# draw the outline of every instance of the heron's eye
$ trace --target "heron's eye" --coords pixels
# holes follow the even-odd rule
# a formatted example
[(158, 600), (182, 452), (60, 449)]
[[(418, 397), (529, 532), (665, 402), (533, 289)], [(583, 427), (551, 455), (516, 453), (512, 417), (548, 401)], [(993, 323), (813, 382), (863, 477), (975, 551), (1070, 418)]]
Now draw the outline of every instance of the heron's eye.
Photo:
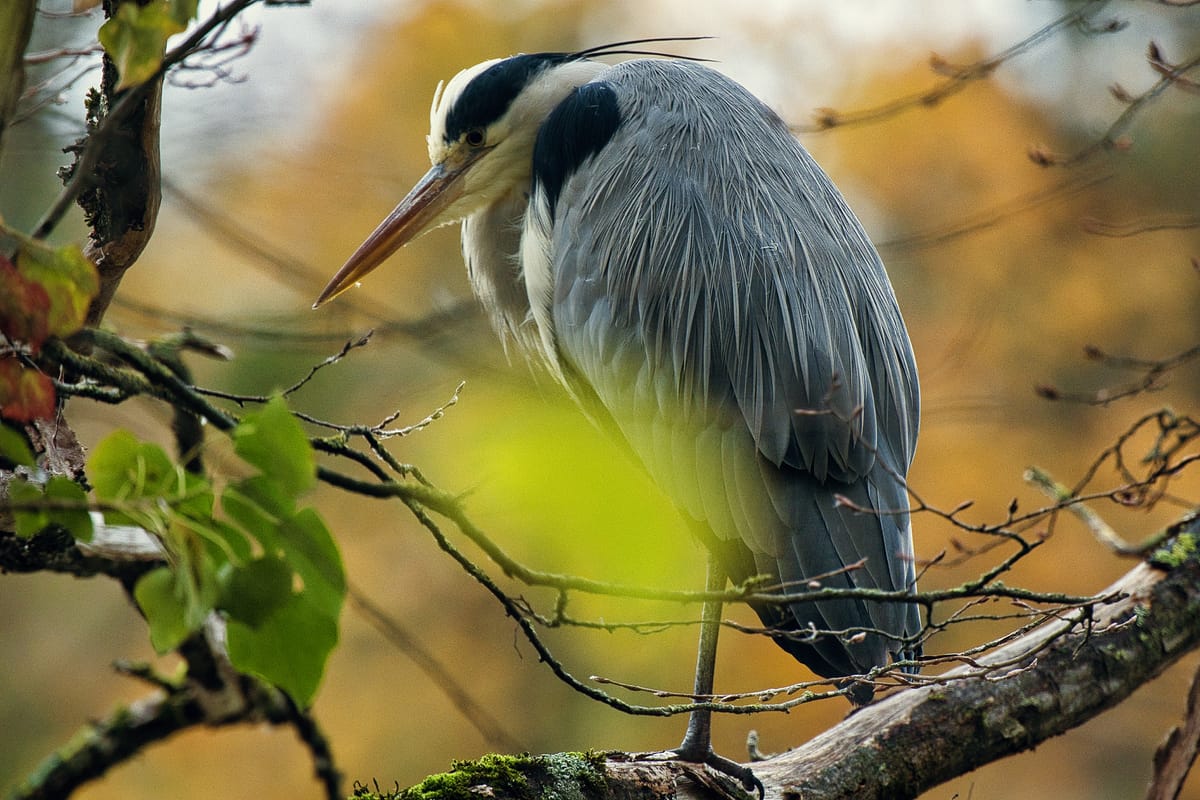
[(484, 145), (486, 137), (483, 130), (477, 128), (466, 131), (465, 140), (467, 144), (473, 147), (479, 147)]

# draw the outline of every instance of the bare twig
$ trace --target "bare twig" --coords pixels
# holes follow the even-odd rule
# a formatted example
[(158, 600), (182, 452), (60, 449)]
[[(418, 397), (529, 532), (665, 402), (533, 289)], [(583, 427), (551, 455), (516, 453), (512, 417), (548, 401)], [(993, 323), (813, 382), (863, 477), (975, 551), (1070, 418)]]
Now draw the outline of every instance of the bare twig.
[(373, 329), (359, 337), (347, 340), (339, 352), (326, 358), (321, 362), (311, 367), (308, 373), (288, 388), (283, 390), (281, 394), (286, 397), (298, 391), (311, 381), (320, 370), (337, 363), (347, 356), (352, 350), (367, 346), (374, 333)]
[(969, 214), (958, 220), (942, 227), (880, 242), (877, 247), (882, 255), (939, 246), (963, 237), (994, 226), (1046, 204), (1067, 199), (1092, 188), (1108, 180), (1112, 176), (1101, 174), (1075, 176), (1053, 185), (1028, 192), (978, 212)]
[(69, 59), (73, 62), (80, 58), (89, 57), (102, 53), (103, 49), (98, 43), (86, 47), (76, 48), (63, 47), (51, 50), (41, 51), (25, 54), (24, 61), (27, 66), (43, 64), (62, 59)]
[[(1057, 514), (1098, 499), (1150, 492), (1152, 484), (1190, 464), (1174, 439), (1162, 438), (1157, 466), (1140, 478), (1125, 468), (1118, 488), (1083, 492), (1093, 473), (1073, 492), (1057, 492), (1051, 505), (1019, 513), (1014, 503), (1002, 524), (972, 524), (960, 518), (969, 503), (941, 512), (914, 493), (912, 513), (934, 513), (965, 531), (1012, 548), (1012, 552), (984, 571), (981, 576), (962, 585), (915, 594), (855, 588), (829, 589), (818, 586), (772, 586), (756, 580), (722, 592), (675, 591), (611, 583), (575, 576), (543, 572), (516, 561), (469, 519), (457, 498), (421, 480), (397, 480), (390, 476), (407, 474), (405, 466), (389, 457), (369, 428), (341, 434), (339, 438), (310, 440), (317, 449), (360, 466), (372, 477), (365, 481), (323, 465), (318, 467), (318, 478), (331, 485), (367, 496), (398, 499), (405, 503), (442, 549), (501, 603), (527, 639), (560, 680), (586, 695), (627, 713), (659, 716), (684, 713), (698, 707), (735, 714), (781, 711), (840, 692), (822, 682), (768, 690), (752, 695), (722, 695), (693, 702), (640, 706), (614, 697), (575, 677), (563, 664), (557, 662), (532, 626), (548, 618), (536, 613), (527, 599), (511, 597), (481, 568), (450, 542), (430, 514), (435, 513), (450, 521), (506, 574), (527, 585), (552, 588), (558, 599), (553, 622), (564, 625), (566, 597), (570, 591), (671, 602), (694, 602), (712, 599), (790, 604), (839, 598), (922, 604), (928, 611), (949, 602), (961, 605), (938, 623), (932, 616), (920, 639), (951, 626), (979, 620), (1019, 620), (1021, 633), (1048, 623), (1069, 622), (1063, 631), (1091, 625), (1095, 610), (1120, 598), (1031, 591), (1001, 583), (998, 579), (1045, 543), (1047, 534), (1030, 535), (1029, 531), (1053, 521)], [(122, 392), (148, 394), (181, 405), (225, 431), (237, 423), (236, 416), (212, 406), (204, 394), (155, 361), (152, 353), (107, 333), (94, 331), (84, 337), (130, 366), (123, 368), (108, 367), (49, 343), (44, 354), (68, 364), (77, 375), (119, 387)], [(981, 656), (1006, 643), (1012, 637), (1000, 637), (968, 652), (926, 657), (921, 665), (948, 661), (964, 664), (973, 677), (1006, 677), (1023, 665), (1000, 660), (982, 661)], [(945, 679), (932, 675), (903, 676), (894, 664), (863, 676), (883, 688), (927, 684)], [(856, 629), (835, 631), (750, 631), (807, 638), (825, 636), (848, 638), (878, 631)], [(1178, 418), (1160, 415), (1144, 418), (1142, 425), (1156, 421), (1164, 435), (1179, 429)], [(978, 613), (979, 603), (1009, 600), (1014, 607), (1001, 614)], [(1111, 457), (1124, 464), (1120, 452), (1133, 429), (1099, 460)], [(369, 453), (350, 447), (349, 440), (362, 435)], [(690, 695), (666, 692), (663, 697)]]
[[(857, 111), (841, 112), (830, 108), (817, 109), (814, 113), (816, 121), (810, 124), (789, 126), (795, 133), (817, 133), (835, 128), (872, 123), (893, 117), (911, 109), (932, 107), (967, 88), (970, 84), (989, 77), (1002, 64), (1048, 40), (1062, 30), (1074, 26), (1085, 26), (1106, 4), (1107, 0), (1090, 0), (1035, 32), (1025, 39), (994, 55), (968, 65), (954, 66), (934, 54), (930, 59), (932, 69), (937, 73), (948, 76), (946, 80), (927, 91), (898, 98), (878, 106)], [(1099, 32), (1113, 32), (1121, 27), (1118, 22), (1088, 30)]]
[[(326, 281), (325, 271), (316, 267), (301, 257), (287, 251), (286, 247), (277, 243), (265, 242), (256, 230), (239, 222), (229, 214), (211, 205), (170, 178), (163, 177), (163, 191), (170, 199), (181, 204), (191, 217), (202, 223), (205, 231), (214, 236), (219, 236), (221, 242), (248, 256), (253, 267), (284, 285), (295, 287), (299, 277), (302, 287), (311, 287), (306, 293), (315, 293)], [(339, 303), (368, 318), (379, 328), (396, 325), (386, 309), (368, 308), (364, 301), (370, 298), (370, 294), (352, 293), (343, 296)]]
[[(66, 797), (81, 786), (103, 775), (109, 768), (135, 755), (148, 746), (195, 727), (224, 727), (238, 724), (266, 722), (293, 727), (312, 756), (315, 772), (328, 800), (343, 797), (340, 777), (323, 733), (308, 713), (296, 707), (284, 693), (251, 679), (241, 678), (231, 671), (218, 647), (207, 635), (193, 636), (186, 648), (189, 665), (196, 667), (183, 682), (154, 679), (156, 691), (85, 727), (68, 746), (49, 758), (10, 795), (17, 800), (44, 800)], [(215, 666), (206, 679), (194, 677), (208, 666)], [(144, 681), (148, 676), (143, 669), (132, 672)]]
[[(987, 680), (947, 678), (947, 682), (896, 693), (862, 709), (798, 749), (752, 763), (768, 798), (819, 797), (835, 800), (874, 800), (916, 796), (945, 781), (1005, 755), (1017, 753), (1076, 726), (1117, 703), (1200, 642), (1195, 621), (1200, 610), (1195, 553), (1167, 573), (1140, 564), (1111, 589), (1127, 598), (1093, 628), (1085, 626), (1065, 637), (1057, 630), (1038, 630), (992, 657), (1013, 666)], [(585, 781), (562, 765), (562, 756), (534, 757), (513, 766), (523, 776), (510, 787), (490, 784), (478, 788), (495, 800), (517, 800), (535, 786), (540, 794), (577, 796), (591, 800), (614, 796), (693, 800), (722, 794), (706, 783), (697, 784), (696, 769), (672, 759), (670, 754), (612, 754), (603, 763), (589, 768)], [(452, 779), (468, 781), (473, 768), (468, 765)], [(561, 779), (545, 777), (550, 773), (565, 773)]]
[(1200, 65), (1200, 53), (1180, 64), (1167, 66), (1161, 59), (1157, 45), (1150, 42), (1148, 59), (1153, 67), (1161, 76), (1160, 80), (1143, 93), (1127, 100), (1127, 106), (1101, 137), (1069, 156), (1057, 155), (1041, 147), (1032, 148), (1029, 153), (1030, 160), (1041, 166), (1073, 166), (1089, 159), (1101, 152), (1128, 150), (1132, 145), (1132, 141), (1126, 133), (1136, 116), (1169, 88), (1183, 80), (1184, 74)]
[[(1061, 632), (1052, 627), (1041, 629), (988, 658), (1017, 665), (1003, 680), (987, 682), (966, 680), (896, 694), (851, 716), (847, 721), (791, 752), (753, 767), (771, 794), (784, 791), (831, 798), (910, 797), (1005, 754), (1021, 751), (1074, 726), (1117, 703), (1155, 674), (1159, 673), (1200, 641), (1200, 630), (1193, 624), (1200, 604), (1194, 556), (1166, 573), (1140, 564), (1108, 590), (1128, 599), (1106, 610), (1094, 629), (1082, 628), (1047, 647), (1043, 641)], [(861, 775), (886, 776), (868, 786), (861, 781)]]
[[(171, 85), (186, 89), (209, 88), (221, 82), (230, 83), (241, 83), (247, 78), (243, 75), (237, 75), (228, 69), (228, 65), (248, 54), (258, 40), (259, 28), (244, 27), (241, 33), (230, 41), (222, 42), (214, 40), (211, 44), (197, 50), (190, 59), (179, 63), (176, 69), (168, 73), (168, 79)], [(186, 72), (196, 72), (207, 73), (207, 77), (201, 79), (185, 80), (179, 76)]]
[[(1151, 537), (1145, 544), (1131, 545), (1124, 541), (1120, 536), (1099, 514), (1083, 503), (1075, 503), (1067, 506), (1088, 528), (1100, 543), (1119, 555), (1139, 557), (1162, 541), (1160, 536)], [(1030, 467), (1025, 474), (1025, 480), (1058, 502), (1069, 502), (1072, 498), (1071, 490), (1055, 481), (1046, 471), (1036, 467)]]
[(1187, 67), (1171, 63), (1163, 56), (1157, 43), (1151, 41), (1148, 47), (1148, 60), (1152, 69), (1157, 73), (1172, 80), (1176, 88), (1194, 94), (1200, 94), (1200, 83), (1182, 76), (1182, 72), (1186, 71)]
[(1092, 393), (1068, 392), (1049, 384), (1040, 384), (1034, 388), (1038, 395), (1047, 400), (1073, 402), (1088, 405), (1105, 406), (1115, 401), (1162, 389), (1166, 375), (1177, 368), (1200, 359), (1200, 344), (1173, 355), (1160, 359), (1148, 359), (1107, 353), (1093, 344), (1083, 348), (1086, 358), (1107, 367), (1132, 371), (1141, 371), (1142, 375), (1130, 383), (1112, 388), (1103, 388)]
[[(304, 327), (312, 318), (306, 309), (302, 314), (279, 316), (277, 325), (248, 322), (195, 313), (183, 313), (128, 297), (118, 296), (112, 304), (161, 323), (204, 330), (211, 333), (229, 337), (253, 338), (284, 346), (295, 347), (344, 341), (362, 335), (347, 329), (319, 331)], [(412, 320), (395, 320), (374, 324), (371, 329), (379, 336), (400, 336), (423, 344), (478, 317), (478, 303), (472, 298), (463, 298), (446, 307)]]

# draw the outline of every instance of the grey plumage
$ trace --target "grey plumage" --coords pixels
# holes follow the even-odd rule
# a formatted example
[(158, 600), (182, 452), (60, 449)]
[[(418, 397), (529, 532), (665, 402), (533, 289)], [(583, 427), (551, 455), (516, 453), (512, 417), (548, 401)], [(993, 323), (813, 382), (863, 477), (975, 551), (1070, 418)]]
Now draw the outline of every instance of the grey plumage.
[[(463, 219), (462, 242), (471, 282), (502, 338), (549, 369), (600, 423), (622, 438), (683, 512), (735, 583), (763, 574), (784, 591), (805, 591), (816, 577), (823, 586), (913, 590), (914, 572), (905, 478), (915, 450), (919, 415), (917, 375), (911, 345), (882, 262), (839, 192), (774, 113), (740, 86), (706, 66), (649, 58), (609, 66), (586, 59), (600, 49), (574, 54), (535, 54), (488, 62), (460, 73), (436, 98), (431, 115), (430, 153), (434, 167), (334, 278), (317, 303), (342, 291), (422, 230)], [(916, 605), (846, 600), (754, 607), (782, 647), (826, 677), (860, 674), (914, 649), (921, 626)], [(707, 722), (689, 735), (681, 752), (707, 751)]]
[[(551, 241), (553, 337), (571, 384), (586, 383), (659, 484), (719, 542), (741, 543), (751, 556), (726, 545), (725, 567), (736, 583), (758, 573), (776, 576), (793, 591), (803, 591), (811, 577), (835, 572), (865, 558), (865, 569), (825, 579), (823, 585), (905, 589), (914, 583), (904, 477), (914, 452), (918, 421), (918, 391), (913, 354), (882, 264), (842, 197), (774, 113), (736, 84), (702, 65), (641, 59), (617, 65), (595, 78), (612, 85), (621, 101), (622, 125), (602, 153), (566, 181), (553, 229), (545, 209), (529, 215), (524, 236)], [(915, 636), (920, 628), (915, 606), (839, 601), (798, 609), (790, 626), (768, 607), (757, 609), (773, 625), (839, 630), (873, 627), (897, 637)], [(824, 675), (861, 673), (886, 662), (896, 643), (874, 634), (854, 646), (827, 637), (816, 640), (817, 660), (798, 641), (780, 641)], [(882, 513), (874, 516), (836, 507), (837, 495)]]

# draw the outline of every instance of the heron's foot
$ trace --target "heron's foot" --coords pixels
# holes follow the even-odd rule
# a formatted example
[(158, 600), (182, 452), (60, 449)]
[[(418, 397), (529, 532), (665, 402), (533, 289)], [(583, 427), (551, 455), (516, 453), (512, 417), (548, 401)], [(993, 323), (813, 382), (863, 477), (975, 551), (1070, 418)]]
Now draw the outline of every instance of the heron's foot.
[(759, 748), (759, 736), (756, 730), (750, 730), (747, 735), (746, 746), (750, 762), (759, 762), (767, 760), (775, 754), (763, 753)]
[(756, 777), (751, 769), (732, 760), (719, 755), (712, 750), (711, 746), (706, 744), (700, 747), (691, 746), (686, 740), (680, 748), (669, 752), (678, 760), (707, 766), (715, 771), (736, 781), (748, 792), (756, 792), (760, 800), (765, 796), (765, 789), (761, 781)]
[(851, 704), (855, 711), (872, 703), (876, 687), (873, 681), (865, 680), (858, 680), (852, 677), (837, 682), (836, 687), (841, 690), (846, 698)]

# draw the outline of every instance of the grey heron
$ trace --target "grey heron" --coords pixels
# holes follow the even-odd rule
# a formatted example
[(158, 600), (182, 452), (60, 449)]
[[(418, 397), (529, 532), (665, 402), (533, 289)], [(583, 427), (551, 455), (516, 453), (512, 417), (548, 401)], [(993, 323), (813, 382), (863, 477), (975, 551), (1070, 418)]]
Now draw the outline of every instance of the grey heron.
[[(469, 67), (435, 92), (428, 145), (432, 168), (355, 252), (320, 295), (314, 308), (349, 288), (412, 238), (434, 227), (462, 221), (462, 247), (471, 284), (502, 339), (546, 368), (593, 417), (623, 440), (686, 515), (709, 554), (707, 589), (713, 594), (756, 577), (778, 593), (826, 587), (913, 591), (915, 578), (905, 477), (914, 454), (919, 420), (918, 382), (911, 344), (884, 267), (863, 229), (834, 185), (771, 109), (734, 81), (692, 60), (658, 57), (602, 64), (599, 55), (660, 55), (628, 49), (654, 40), (636, 40), (572, 52), (522, 54)], [(841, 599), (751, 605), (781, 648), (826, 679), (860, 675), (916, 652), (921, 626), (915, 603)], [(709, 711), (693, 711), (678, 757), (709, 764), (754, 785), (752, 774), (711, 751)], [(695, 694), (710, 696), (721, 603), (712, 600), (703, 609)], [(860, 682), (847, 689), (855, 703), (870, 700), (871, 686)]]

